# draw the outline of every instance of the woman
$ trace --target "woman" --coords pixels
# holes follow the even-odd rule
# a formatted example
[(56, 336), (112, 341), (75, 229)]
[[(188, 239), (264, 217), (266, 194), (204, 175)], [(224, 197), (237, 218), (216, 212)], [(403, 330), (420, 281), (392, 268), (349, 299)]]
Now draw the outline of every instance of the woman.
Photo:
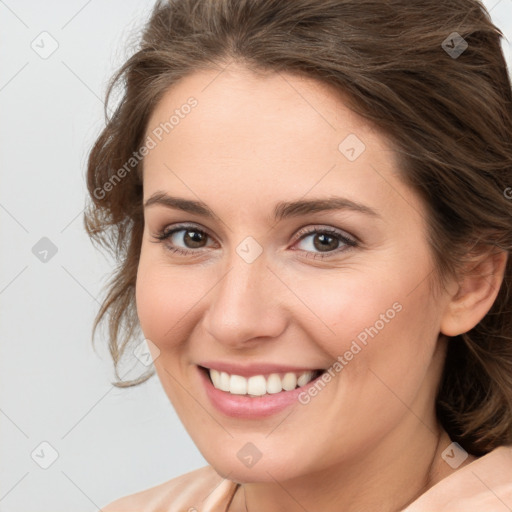
[[(399, 511), (499, 511), (512, 509), (512, 317), (511, 313), (512, 181), (512, 96), (498, 31), (478, 1), (396, 0), (178, 0), (157, 2), (138, 51), (112, 80), (125, 86), (120, 104), (90, 152), (87, 178), (92, 202), (85, 218), (89, 235), (115, 252), (120, 263), (96, 322), (109, 319), (111, 350), (115, 363), (130, 356), (140, 326), (165, 392), (209, 465), (108, 505), (104, 511)], [(119, 386), (137, 385), (152, 374), (125, 383), (117, 372)]]

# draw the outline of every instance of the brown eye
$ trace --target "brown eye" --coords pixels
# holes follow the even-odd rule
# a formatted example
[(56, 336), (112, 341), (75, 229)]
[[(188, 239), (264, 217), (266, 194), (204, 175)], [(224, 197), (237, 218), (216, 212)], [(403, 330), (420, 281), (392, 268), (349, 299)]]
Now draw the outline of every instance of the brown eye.
[(333, 236), (323, 233), (315, 234), (313, 240), (313, 244), (316, 249), (320, 251), (331, 250), (337, 249), (339, 244), (339, 240)]
[(185, 245), (189, 248), (198, 248), (203, 247), (206, 240), (207, 236), (206, 234), (197, 230), (188, 229), (186, 230), (179, 230), (174, 232), (185, 231), (185, 233), (182, 239)]
[(303, 235), (298, 242), (303, 244), (301, 250), (312, 254), (313, 258), (319, 257), (320, 258), (326, 257), (346, 251), (353, 247), (357, 246), (357, 242), (340, 231), (330, 228), (325, 228), (321, 229), (317, 228), (311, 228), (299, 231), (299, 235)]
[(191, 254), (202, 248), (206, 247), (207, 240), (209, 236), (206, 232), (193, 226), (176, 226), (172, 228), (165, 228), (154, 236), (156, 242), (164, 242), (167, 249), (180, 254)]

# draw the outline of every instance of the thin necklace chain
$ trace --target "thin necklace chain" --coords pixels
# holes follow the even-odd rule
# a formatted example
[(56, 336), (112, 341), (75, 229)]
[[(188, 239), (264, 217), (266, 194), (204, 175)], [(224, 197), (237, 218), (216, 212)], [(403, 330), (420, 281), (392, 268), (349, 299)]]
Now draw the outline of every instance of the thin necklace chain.
[(248, 512), (247, 504), (246, 502), (246, 498), (245, 487), (241, 486), (243, 487), (244, 501), (245, 508), (245, 512)]

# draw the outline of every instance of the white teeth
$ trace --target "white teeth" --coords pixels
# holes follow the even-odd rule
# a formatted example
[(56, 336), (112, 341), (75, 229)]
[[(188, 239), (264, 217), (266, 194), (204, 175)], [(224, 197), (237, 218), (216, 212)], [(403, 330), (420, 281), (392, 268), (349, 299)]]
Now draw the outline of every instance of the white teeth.
[(260, 396), (266, 394), (266, 379), (261, 375), (257, 375), (259, 376), (254, 376), (250, 377), (247, 381), (248, 382), (247, 387), (247, 393), (251, 395)]
[(229, 392), (230, 390), (230, 376), (225, 372), (221, 372), (220, 375), (220, 379), (219, 388), (223, 391)]
[(304, 386), (306, 384), (310, 381), (311, 381), (314, 375), (314, 372), (308, 371), (310, 372), (306, 372), (299, 376), (299, 378), (297, 380), (297, 385), (300, 387)]
[(284, 390), (289, 391), (295, 389), (297, 385), (297, 378), (295, 374), (293, 373), (286, 373), (283, 379), (282, 380), (282, 386)]
[(297, 374), (290, 372), (286, 373), (282, 379), (278, 373), (270, 374), (267, 378), (263, 375), (257, 375), (247, 378), (237, 375), (231, 375), (225, 372), (220, 372), (214, 369), (210, 369), (209, 372), (211, 379), (215, 388), (234, 394), (241, 395), (262, 396), (266, 394), (273, 394), (278, 393), (284, 390), (289, 391), (294, 389), (298, 386), (301, 387), (305, 385), (313, 379), (315, 375), (315, 371), (308, 371)]
[(214, 385), (217, 389), (220, 389), (220, 374), (217, 370), (213, 369), (210, 369), (210, 376)]
[(230, 387), (229, 392), (232, 394), (237, 394), (242, 395), (247, 394), (247, 386), (248, 382), (246, 378), (236, 375), (230, 375)]
[(278, 393), (282, 391), (282, 385), (281, 380), (278, 374), (272, 374), (267, 378), (266, 385), (267, 393), (272, 394)]

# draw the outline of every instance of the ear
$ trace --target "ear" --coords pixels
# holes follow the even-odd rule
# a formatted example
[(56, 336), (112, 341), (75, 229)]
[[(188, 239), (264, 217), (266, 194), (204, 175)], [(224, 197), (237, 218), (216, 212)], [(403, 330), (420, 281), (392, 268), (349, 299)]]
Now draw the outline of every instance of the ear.
[(442, 333), (448, 336), (456, 336), (470, 330), (480, 322), (491, 308), (497, 296), (503, 280), (509, 252), (495, 249), (475, 257), (465, 266), (464, 271), (444, 312), (441, 322), (440, 329)]

